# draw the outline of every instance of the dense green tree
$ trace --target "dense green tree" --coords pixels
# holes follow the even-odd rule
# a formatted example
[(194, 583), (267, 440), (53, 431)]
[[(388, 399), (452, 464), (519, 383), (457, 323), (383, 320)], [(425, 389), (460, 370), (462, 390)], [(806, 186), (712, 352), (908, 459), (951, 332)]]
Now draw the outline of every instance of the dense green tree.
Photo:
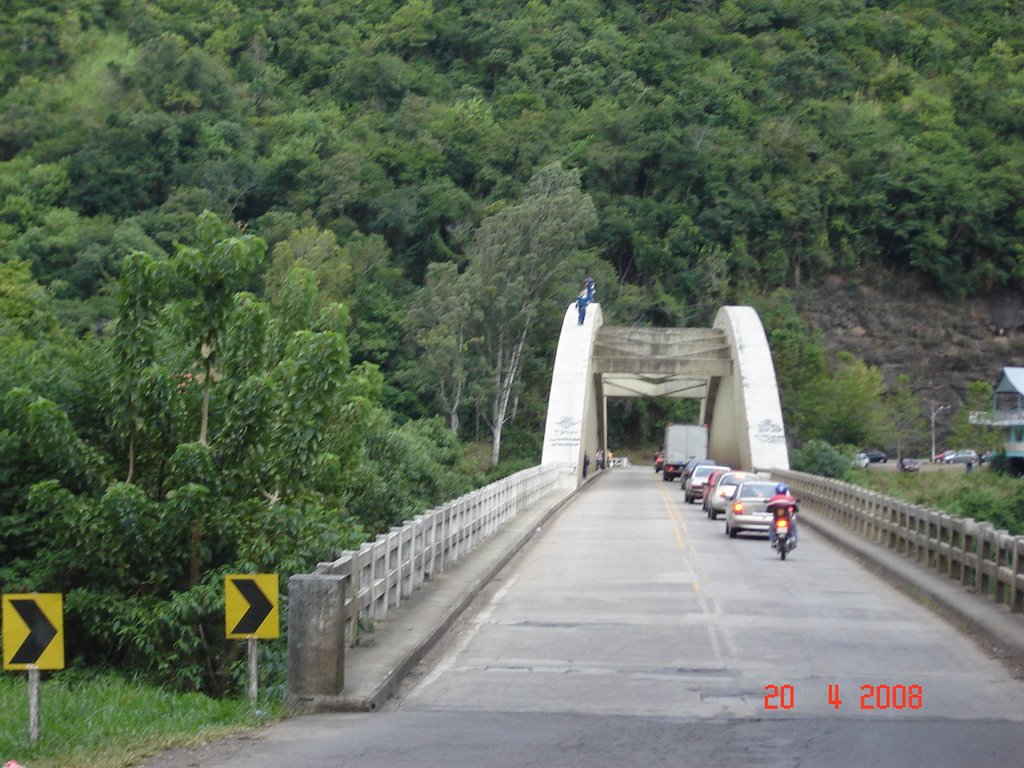
[(492, 433), (492, 466), (500, 461), (501, 430), (509, 417), (509, 408), (518, 383), (527, 340), (536, 316), (548, 302), (553, 301), (563, 282), (557, 279), (566, 272), (567, 256), (580, 248), (587, 233), (597, 221), (592, 201), (580, 190), (579, 172), (565, 170), (557, 163), (542, 168), (529, 182), (521, 202), (508, 206), (482, 223), (473, 240), (467, 272), (477, 290), (476, 300), (481, 308), (481, 322), (477, 347), (481, 377), (475, 384), (480, 397), (488, 405), (482, 415)]
[[(375, 2), (9, 0), (0, 34), (0, 500), (5, 583), (61, 589), (89, 582), (67, 597), (74, 616), (90, 616), (86, 656), (101, 661), (115, 657), (220, 690), (230, 683), (223, 671), (200, 673), (202, 660), (231, 654), (209, 644), (219, 568), (304, 563), (362, 535), (350, 512), (374, 530), (465, 486), (452, 425), (465, 436), (491, 435), (497, 461), (501, 430), (516, 460), (535, 462), (555, 334), (574, 284), (593, 271), (609, 322), (665, 325), (705, 324), (725, 302), (758, 303), (770, 338), (793, 443), (882, 444), (892, 432), (874, 418), (907, 396), (902, 384), (885, 394), (879, 372), (847, 356), (829, 366), (820, 340), (801, 318), (801, 288), (837, 274), (887, 270), (922, 278), (950, 297), (969, 297), (1024, 286), (1021, 98), (1024, 90), (1024, 30), (1015, 7), (999, 0), (886, 3), (761, 0), (673, 3)], [(37, 542), (61, 526), (79, 569), (65, 581), (55, 564), (36, 567)], [(388, 474), (397, 454), (423, 468), (412, 483)], [(655, 411), (643, 404), (622, 416), (628, 429), (641, 429)], [(170, 554), (148, 571), (131, 556), (147, 546)], [(191, 628), (174, 649), (165, 640), (179, 625)], [(564, 184), (539, 191), (536, 173)]]
[(800, 410), (796, 417), (799, 433), (804, 440), (821, 439), (834, 445), (845, 444), (864, 446), (883, 443), (887, 430), (887, 417), (883, 404), (884, 384), (879, 370), (845, 352), (840, 354), (834, 371), (809, 382), (802, 393)]
[(475, 340), (472, 334), (481, 325), (485, 309), (476, 301), (479, 291), (474, 284), (476, 273), (460, 274), (457, 265), (449, 262), (434, 264), (429, 267), (426, 282), (409, 314), (409, 337), (417, 352), (415, 363), (406, 371), (406, 377), (419, 386), (433, 392), (452, 432), (458, 436), (460, 428), (460, 418), (470, 381), (472, 362), (471, 347)]
[[(1001, 429), (989, 426), (983, 422), (993, 409), (993, 387), (987, 381), (974, 381), (969, 384), (965, 403), (954, 412), (952, 420), (952, 429), (950, 437), (956, 448), (972, 448), (980, 453), (1001, 446), (1003, 442), (1003, 434)], [(973, 419), (971, 414), (978, 414), (980, 419)]]
[(889, 419), (890, 433), (887, 445), (895, 445), (897, 459), (907, 455), (910, 450), (918, 449), (927, 442), (928, 427), (920, 406), (912, 391), (910, 377), (904, 374), (899, 376), (895, 384), (887, 394), (885, 404)]

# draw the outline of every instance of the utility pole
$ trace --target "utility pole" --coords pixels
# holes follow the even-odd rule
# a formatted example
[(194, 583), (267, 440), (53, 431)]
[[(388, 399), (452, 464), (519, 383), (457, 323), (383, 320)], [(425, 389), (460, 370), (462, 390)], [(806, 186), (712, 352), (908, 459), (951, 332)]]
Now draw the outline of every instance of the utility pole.
[(931, 408), (931, 452), (930, 457), (931, 461), (935, 462), (936, 450), (935, 423), (936, 415), (942, 411), (951, 407), (950, 405), (946, 404), (936, 406), (933, 404)]

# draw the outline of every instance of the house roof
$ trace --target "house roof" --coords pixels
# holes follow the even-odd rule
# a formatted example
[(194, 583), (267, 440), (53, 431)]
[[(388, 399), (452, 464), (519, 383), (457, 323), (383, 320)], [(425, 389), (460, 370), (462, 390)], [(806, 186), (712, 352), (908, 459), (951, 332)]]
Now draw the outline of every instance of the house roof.
[(997, 393), (1016, 393), (1024, 396), (1024, 368), (1020, 367), (1003, 367), (1003, 376), (999, 384), (994, 391)]

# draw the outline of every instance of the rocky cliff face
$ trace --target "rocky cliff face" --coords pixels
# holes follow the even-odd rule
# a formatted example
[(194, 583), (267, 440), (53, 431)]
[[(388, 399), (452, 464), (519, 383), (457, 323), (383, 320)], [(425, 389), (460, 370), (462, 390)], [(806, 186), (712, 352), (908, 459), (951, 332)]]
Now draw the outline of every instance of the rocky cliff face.
[[(995, 294), (974, 300), (948, 300), (909, 279), (887, 276), (858, 281), (833, 276), (820, 286), (801, 290), (799, 297), (803, 314), (822, 332), (830, 355), (845, 350), (882, 370), (886, 385), (892, 385), (900, 374), (908, 375), (924, 411), (928, 413), (929, 403), (963, 405), (969, 383), (981, 379), (997, 385), (1003, 366), (1024, 366), (1024, 296), (1019, 292)], [(941, 435), (948, 431), (949, 415), (936, 428)]]

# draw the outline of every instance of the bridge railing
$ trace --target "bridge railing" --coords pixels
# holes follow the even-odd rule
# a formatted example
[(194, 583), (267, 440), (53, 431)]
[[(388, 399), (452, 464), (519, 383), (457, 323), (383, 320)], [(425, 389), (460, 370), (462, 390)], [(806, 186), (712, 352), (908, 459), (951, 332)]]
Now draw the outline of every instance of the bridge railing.
[(810, 502), (817, 513), (836, 521), (867, 539), (888, 548), (955, 580), (1015, 612), (1024, 612), (1024, 536), (1015, 536), (988, 523), (960, 517), (907, 502), (840, 481), (799, 472), (777, 470), (772, 472), (773, 479), (784, 479), (802, 501)]
[(312, 576), (340, 577), (344, 591), (344, 637), (346, 646), (354, 645), (361, 629), (386, 619), (389, 611), (397, 607), (433, 576), (451, 567), (518, 513), (561, 485), (572, 468), (559, 465), (544, 465), (523, 470), (416, 516), (361, 546), (359, 550), (343, 552), (335, 561), (320, 563)]

